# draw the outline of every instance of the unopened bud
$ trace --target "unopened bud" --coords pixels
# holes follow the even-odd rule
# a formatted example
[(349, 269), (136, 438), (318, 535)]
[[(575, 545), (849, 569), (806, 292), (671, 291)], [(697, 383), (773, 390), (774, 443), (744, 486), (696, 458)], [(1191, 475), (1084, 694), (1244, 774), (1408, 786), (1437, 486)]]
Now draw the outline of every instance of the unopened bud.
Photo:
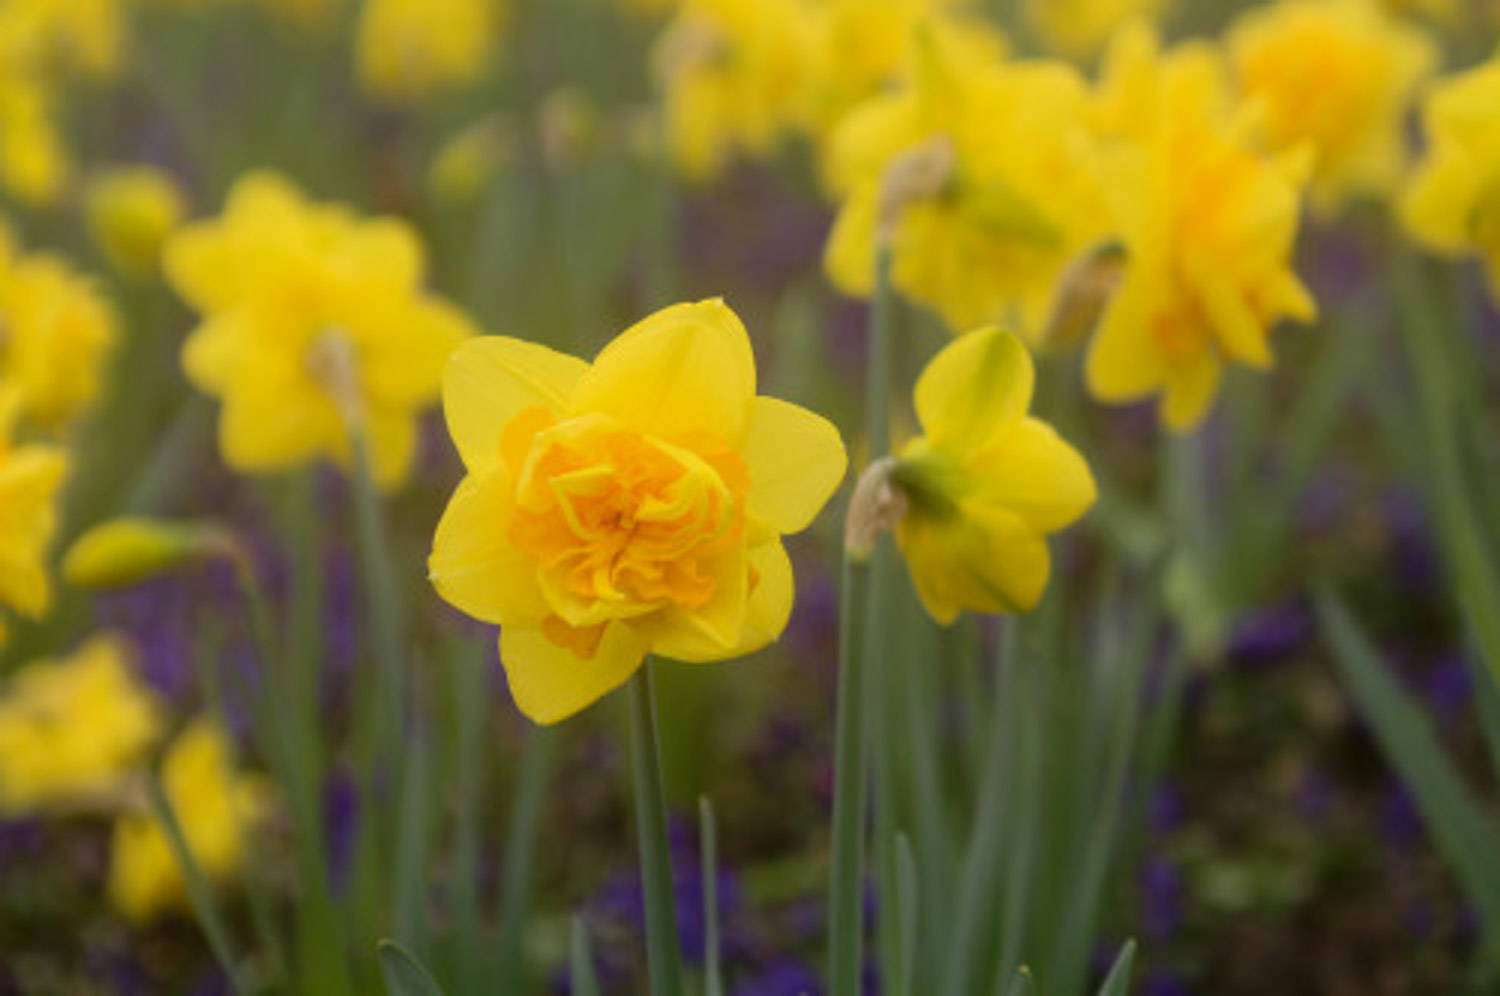
[(72, 544), (63, 559), (61, 567), (64, 579), (75, 587), (88, 590), (107, 590), (131, 586), (174, 568), (189, 560), (228, 553), (233, 546), (231, 538), (219, 528), (195, 523), (179, 523), (141, 518), (120, 518), (105, 523), (90, 530)]
[(855, 561), (863, 561), (872, 554), (879, 536), (883, 533), (893, 530), (906, 515), (909, 503), (907, 494), (892, 477), (897, 464), (895, 458), (887, 456), (872, 463), (859, 478), (854, 491), (846, 518), (844, 544), (846, 556)]
[(956, 164), (956, 155), (952, 139), (946, 135), (938, 135), (898, 156), (887, 166), (882, 179), (879, 205), (877, 239), (880, 245), (889, 245), (901, 216), (908, 205), (914, 202), (935, 198), (947, 188), (953, 176)]

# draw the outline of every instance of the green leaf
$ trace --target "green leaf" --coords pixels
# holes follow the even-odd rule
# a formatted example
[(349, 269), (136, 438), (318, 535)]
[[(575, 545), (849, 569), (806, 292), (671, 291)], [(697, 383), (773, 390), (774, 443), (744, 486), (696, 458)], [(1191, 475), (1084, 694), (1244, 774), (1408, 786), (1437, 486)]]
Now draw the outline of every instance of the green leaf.
[(599, 996), (600, 990), (586, 929), (580, 917), (574, 915), (571, 920), (570, 943), (570, 987), (574, 996)]
[(428, 971), (411, 955), (393, 941), (381, 940), (377, 948), (381, 974), (388, 996), (444, 996), (441, 989)]
[(702, 897), (705, 926), (704, 976), (706, 996), (723, 996), (724, 990), (722, 978), (719, 930), (719, 914), (717, 890), (717, 858), (716, 825), (712, 806), (707, 797), (699, 797)]
[(1016, 971), (1006, 996), (1036, 996), (1035, 982), (1030, 968), (1024, 965)]
[(1439, 850), (1454, 867), (1491, 933), (1500, 925), (1500, 879), (1493, 857), (1500, 852), (1500, 843), (1453, 764), (1446, 757), (1426, 715), (1390, 675), (1380, 655), (1341, 603), (1325, 590), (1316, 599), (1322, 626), (1332, 643), (1336, 659), (1351, 690), (1405, 787), (1410, 791)]
[(1098, 992), (1098, 996), (1124, 996), (1128, 993), (1136, 947), (1136, 941), (1130, 940), (1123, 945)]

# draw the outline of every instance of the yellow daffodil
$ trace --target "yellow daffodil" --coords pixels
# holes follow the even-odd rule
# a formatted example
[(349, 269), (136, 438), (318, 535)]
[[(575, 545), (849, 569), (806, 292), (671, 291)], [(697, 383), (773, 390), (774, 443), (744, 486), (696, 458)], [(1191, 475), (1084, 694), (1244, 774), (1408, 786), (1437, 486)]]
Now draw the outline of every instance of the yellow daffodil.
[(1157, 131), (1165, 110), (1179, 108), (1188, 101), (1195, 102), (1197, 113), (1213, 117), (1229, 117), (1235, 108), (1225, 56), (1217, 45), (1201, 41), (1183, 42), (1163, 51), (1156, 29), (1144, 20), (1133, 20), (1114, 32), (1101, 59), (1099, 78), (1090, 99), (1088, 118), (1092, 131), (1104, 142), (1147, 141)]
[[(269, 809), (269, 790), (263, 779), (237, 772), (233, 766), (231, 747), (224, 731), (212, 721), (201, 717), (180, 734), (165, 757), (161, 774), (164, 793), (196, 865), (210, 882), (225, 882), (237, 872), (247, 856), (251, 831)], [(142, 923), (169, 909), (186, 905), (187, 895), (184, 880), (162, 826), (146, 811), (123, 815), (115, 825), (112, 839), (108, 891), (111, 900), (128, 918)]]
[(0, 62), (20, 63), (41, 77), (52, 78), (73, 74), (96, 77), (112, 76), (120, 70), (125, 45), (125, 11), (121, 0), (5, 0), (0, 6)]
[(648, 652), (692, 663), (741, 656), (776, 639), (786, 624), (793, 597), (792, 573), (780, 536), (806, 528), (843, 478), (847, 461), (838, 433), (826, 420), (798, 406), (756, 394), (755, 365), (745, 328), (721, 300), (667, 307), (622, 333), (590, 363), (522, 340), (494, 337), (471, 340), (455, 353), (443, 381), (447, 424), (468, 472), (438, 525), (428, 568), (437, 592), (463, 612), (501, 626), (500, 652), (518, 708), (537, 723), (552, 723), (574, 714), (630, 678)]
[(1006, 50), (1005, 40), (994, 26), (968, 9), (974, 5), (960, 0), (826, 0), (813, 6), (813, 39), (807, 125), (815, 138), (824, 139), (847, 112), (867, 99), (911, 77), (917, 59), (917, 39), (924, 33), (942, 36), (941, 48), (947, 58), (976, 66), (998, 62)]
[(0, 63), (0, 186), (25, 204), (50, 205), (60, 199), (71, 177), (72, 165), (58, 129), (52, 91), (34, 79), (11, 75)]
[(801, 0), (684, 0), (652, 49), (652, 70), (664, 104), (664, 140), (673, 164), (689, 180), (702, 181), (714, 178), (737, 156), (765, 157), (798, 121), (806, 91), (813, 40), (812, 25), (807, 7)]
[(92, 179), (84, 193), (86, 219), (93, 239), (112, 265), (123, 272), (138, 276), (154, 273), (165, 238), (182, 218), (184, 210), (182, 195), (170, 174), (156, 168), (140, 166), (110, 169)]
[(16, 390), (22, 416), (51, 430), (59, 430), (88, 410), (99, 395), (107, 358), (117, 336), (115, 313), (90, 280), (78, 274), (62, 259), (49, 253), (19, 253), (7, 232), (0, 226), (0, 383)]
[(1450, 255), (1476, 255), (1486, 262), (1495, 298), (1500, 299), (1500, 53), (1484, 64), (1440, 81), (1425, 98), (1422, 112), (1428, 146), (1400, 206), (1402, 219), (1411, 233), (1428, 248)]
[(1086, 121), (1086, 90), (1074, 70), (1057, 63), (1014, 63), (1003, 66), (966, 67), (945, 57), (938, 38), (929, 35), (914, 85), (904, 90), (872, 99), (849, 114), (828, 146), (825, 169), (830, 188), (844, 196), (823, 259), (832, 282), (844, 292), (865, 297), (872, 292), (877, 244), (890, 244), (893, 286), (915, 301), (938, 311), (954, 332), (1005, 319), (1033, 337), (1043, 328), (1057, 280), (1069, 261), (1102, 233), (1102, 213)]
[[(29, 617), (39, 617), (51, 604), (51, 584), (45, 559), (58, 523), (58, 493), (69, 463), (62, 449), (42, 444), (14, 445), (12, 439), (21, 404), (15, 390), (0, 388), (0, 510), (0, 604)], [(5, 628), (0, 623), (0, 642)]]
[(1393, 192), (1404, 164), (1404, 121), (1414, 90), (1436, 63), (1436, 48), (1422, 30), (1394, 19), (1368, 0), (1283, 0), (1245, 13), (1228, 33), (1228, 47), (1244, 95), (1262, 103), (1261, 127), (1273, 151), (1294, 148), (1306, 143), (1316, 151), (1312, 195), (1319, 208), (1333, 209), (1349, 194), (1387, 196)]
[(1027, 611), (1039, 601), (1050, 576), (1050, 557), (1045, 537), (1078, 520), (1096, 501), (1095, 483), (1083, 458), (1045, 423), (1028, 415), (1034, 383), (1034, 367), (1024, 344), (1012, 333), (991, 327), (961, 336), (933, 358), (916, 384), (915, 405), (924, 434), (902, 447), (890, 475), (906, 501), (906, 511), (897, 524), (897, 539), (924, 607), (939, 623), (950, 624), (963, 609), (989, 613)]
[(398, 103), (417, 100), (479, 81), (493, 65), (507, 9), (500, 0), (364, 0), (357, 23), (355, 37), (357, 74), (362, 88), (379, 100)]
[(159, 734), (162, 716), (158, 701), (136, 676), (126, 647), (117, 638), (94, 637), (65, 660), (30, 662), (13, 675), (0, 693), (0, 814), (34, 813), (75, 807), (116, 804), (129, 788), (130, 778)]
[(1171, 0), (1025, 0), (1024, 12), (1027, 23), (1053, 52), (1073, 57), (1089, 56), (1101, 48), (1119, 26), (1137, 19), (1156, 19), (1170, 6)]
[(1123, 142), (1106, 157), (1107, 190), (1126, 256), (1119, 282), (1086, 355), (1086, 378), (1090, 392), (1101, 401), (1119, 402), (1159, 395), (1162, 421), (1174, 431), (1185, 431), (1200, 422), (1215, 396), (1225, 361), (1265, 370), (1273, 363), (1268, 341), (1269, 326), (1284, 316), (1308, 322), (1315, 316), (1314, 301), (1289, 266), (1309, 164), (1306, 154), (1259, 155), (1246, 141), (1244, 119), (1233, 123), (1216, 114), (1213, 94), (1205, 94), (1196, 73), (1180, 73), (1167, 78), (1151, 134), (1136, 142)]
[(169, 239), (163, 260), (170, 284), (204, 319), (183, 346), (183, 365), (194, 386), (223, 400), (218, 439), (228, 465), (246, 472), (275, 471), (325, 456), (347, 466), (351, 452), (351, 432), (356, 426), (366, 439), (376, 482), (391, 487), (404, 479), (415, 447), (417, 413), (436, 399), (443, 364), (453, 348), (473, 331), (462, 313), (423, 290), (424, 252), (408, 224), (395, 218), (359, 219), (342, 207), (308, 203), (287, 181), (259, 172), (240, 180), (230, 193), (222, 217), (184, 226)]

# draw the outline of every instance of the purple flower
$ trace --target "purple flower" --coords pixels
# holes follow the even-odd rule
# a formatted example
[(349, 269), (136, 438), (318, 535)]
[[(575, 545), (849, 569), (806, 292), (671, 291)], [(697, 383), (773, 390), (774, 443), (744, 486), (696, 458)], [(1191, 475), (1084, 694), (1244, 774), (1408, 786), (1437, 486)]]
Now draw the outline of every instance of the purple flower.
[(1162, 857), (1154, 856), (1146, 861), (1139, 873), (1138, 883), (1142, 904), (1141, 919), (1144, 934), (1150, 938), (1164, 939), (1175, 933), (1181, 920), (1183, 901), (1183, 877), (1174, 865)]
[(1311, 634), (1313, 628), (1311, 614), (1305, 602), (1298, 599), (1282, 602), (1242, 617), (1237, 623), (1229, 644), (1229, 655), (1236, 664), (1253, 666), (1274, 664), (1285, 660), (1299, 649)]
[(787, 959), (773, 963), (759, 974), (736, 985), (731, 991), (734, 996), (817, 996), (822, 990), (817, 976), (802, 962), (792, 959)]

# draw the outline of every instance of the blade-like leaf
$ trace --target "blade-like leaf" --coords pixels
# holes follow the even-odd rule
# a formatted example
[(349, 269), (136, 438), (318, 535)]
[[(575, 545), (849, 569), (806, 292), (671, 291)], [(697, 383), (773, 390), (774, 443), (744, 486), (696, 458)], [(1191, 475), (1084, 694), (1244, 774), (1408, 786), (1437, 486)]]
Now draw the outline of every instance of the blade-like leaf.
[(1128, 993), (1136, 947), (1136, 941), (1130, 940), (1123, 945), (1098, 992), (1098, 996), (1124, 996)]
[(427, 970), (411, 955), (393, 941), (381, 940), (377, 948), (382, 979), (388, 996), (443, 996), (442, 990)]
[(571, 920), (570, 943), (570, 971), (569, 982), (573, 996), (599, 996), (600, 990), (586, 928), (581, 918), (575, 915)]

